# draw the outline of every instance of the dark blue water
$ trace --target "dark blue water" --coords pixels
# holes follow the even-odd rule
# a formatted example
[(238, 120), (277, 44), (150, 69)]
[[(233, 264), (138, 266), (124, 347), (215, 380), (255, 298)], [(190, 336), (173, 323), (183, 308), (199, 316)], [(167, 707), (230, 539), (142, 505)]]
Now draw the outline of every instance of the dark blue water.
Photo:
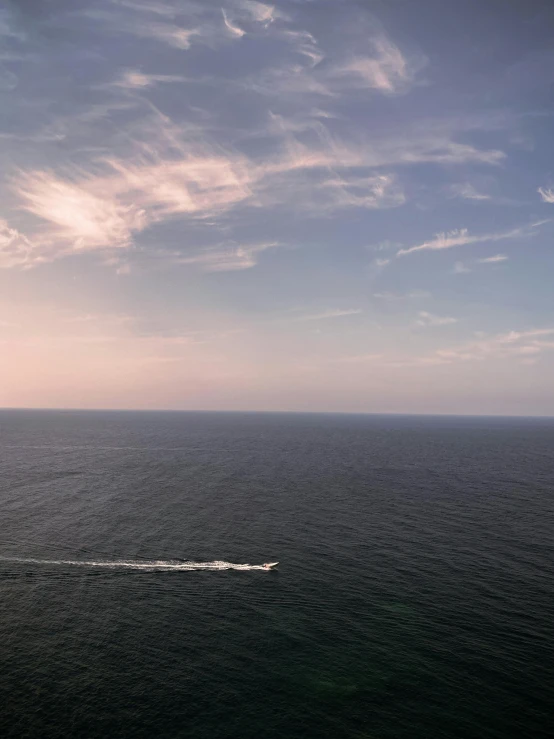
[[(324, 415), (48, 412), (0, 411), (0, 734), (5, 737), (347, 738), (363, 739), (453, 737), (475, 738), (548, 737), (554, 730), (554, 422), (542, 420), (376, 417)], [(278, 571), (163, 569), (183, 561), (253, 564), (280, 560)], [(147, 565), (135, 570), (124, 563)]]

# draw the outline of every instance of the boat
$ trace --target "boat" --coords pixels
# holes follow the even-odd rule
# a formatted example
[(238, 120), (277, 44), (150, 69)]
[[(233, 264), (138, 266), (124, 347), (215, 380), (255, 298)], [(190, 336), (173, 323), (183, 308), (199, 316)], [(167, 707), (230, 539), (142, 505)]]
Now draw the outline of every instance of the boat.
[(278, 562), (273, 562), (271, 563), (264, 563), (263, 565), (264, 569), (269, 570), (270, 570), (275, 567), (280, 563)]

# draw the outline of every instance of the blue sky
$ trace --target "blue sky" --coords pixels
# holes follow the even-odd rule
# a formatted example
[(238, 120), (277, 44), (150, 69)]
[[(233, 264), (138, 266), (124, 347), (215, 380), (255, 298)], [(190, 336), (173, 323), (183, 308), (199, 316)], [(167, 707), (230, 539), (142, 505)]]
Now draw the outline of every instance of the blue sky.
[(554, 319), (552, 289), (554, 216), (553, 61), (554, 10), (545, 2), (374, 1), (192, 2), (184, 0), (13, 0), (0, 11), (0, 406), (306, 410), (437, 413), (554, 414)]

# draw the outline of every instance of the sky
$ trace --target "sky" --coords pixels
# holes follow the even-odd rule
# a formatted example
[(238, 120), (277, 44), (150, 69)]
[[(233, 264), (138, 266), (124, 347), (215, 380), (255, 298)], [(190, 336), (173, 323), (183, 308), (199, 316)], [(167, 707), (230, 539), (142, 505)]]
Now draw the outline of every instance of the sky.
[(554, 46), (554, 5), (536, 0), (280, 0), (272, 4), (249, 0), (7, 0), (0, 10), (0, 407), (30, 407), (311, 411), (531, 415), (554, 415)]

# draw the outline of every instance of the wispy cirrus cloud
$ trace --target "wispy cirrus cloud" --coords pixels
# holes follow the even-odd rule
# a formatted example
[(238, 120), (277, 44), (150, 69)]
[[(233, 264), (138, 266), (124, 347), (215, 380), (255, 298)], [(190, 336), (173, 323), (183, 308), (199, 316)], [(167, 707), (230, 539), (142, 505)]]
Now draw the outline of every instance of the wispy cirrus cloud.
[(458, 322), (457, 318), (436, 315), (426, 311), (419, 311), (418, 316), (415, 322), (417, 325), (425, 327), (450, 325)]
[(295, 322), (314, 321), (324, 320), (356, 315), (363, 313), (362, 309), (356, 309), (331, 309), (315, 313), (310, 313), (303, 315), (293, 317), (291, 320)]
[(397, 301), (417, 299), (425, 299), (431, 297), (431, 293), (423, 290), (415, 290), (405, 293), (400, 293), (388, 292), (386, 291), (374, 293), (373, 297), (384, 300), (391, 301)]
[(117, 274), (125, 275), (154, 269), (158, 270), (171, 269), (178, 266), (189, 267), (199, 272), (207, 273), (214, 272), (232, 272), (250, 269), (258, 265), (262, 253), (272, 249), (286, 247), (281, 242), (258, 242), (256, 243), (221, 243), (200, 248), (187, 246), (182, 250), (174, 250), (163, 248), (154, 251), (146, 249), (136, 249), (131, 252), (126, 252), (109, 256), (104, 262), (106, 266), (115, 268)]
[[(131, 1), (119, 2), (112, 0), (113, 11), (97, 7), (83, 11), (87, 17), (105, 25), (107, 31), (130, 34), (141, 39), (152, 40), (179, 50), (188, 50), (195, 41), (212, 44), (227, 37), (239, 39), (251, 32), (268, 28), (276, 18), (286, 17), (273, 6), (252, 0), (242, 0), (227, 2), (223, 9), (201, 3), (185, 1), (174, 5), (153, 2), (139, 3)], [(188, 26), (181, 25), (181, 18), (185, 14), (189, 22)]]
[(437, 234), (434, 239), (405, 249), (401, 249), (397, 252), (397, 256), (401, 256), (416, 252), (428, 250), (435, 251), (449, 249), (454, 247), (472, 244), (498, 241), (532, 235), (535, 228), (545, 222), (544, 221), (503, 232), (495, 233), (471, 235), (467, 228)]
[(467, 343), (451, 348), (437, 350), (433, 355), (447, 362), (464, 361), (479, 361), (491, 358), (500, 358), (530, 354), (538, 354), (547, 349), (554, 348), (554, 342), (545, 342), (541, 337), (554, 335), (554, 328), (542, 328), (523, 331), (511, 331), (494, 335), (472, 342)]
[(29, 267), (43, 260), (40, 253), (27, 237), (14, 228), (9, 226), (8, 222), (0, 218), (0, 269), (16, 267)]
[[(294, 208), (320, 212), (349, 207), (380, 208), (396, 207), (404, 202), (403, 192), (391, 176), (352, 177), (345, 171), (330, 177), (318, 159), (284, 160), (278, 165), (258, 165), (239, 154), (201, 143), (187, 142), (186, 133), (160, 124), (160, 129), (144, 147), (140, 141), (134, 145), (134, 157), (105, 159), (91, 172), (76, 169), (59, 173), (38, 170), (22, 173), (13, 185), (24, 209), (39, 219), (39, 226), (30, 237), (44, 250), (47, 259), (67, 253), (102, 249), (129, 248), (137, 234), (160, 222), (176, 216), (200, 218), (214, 217), (242, 203), (262, 197), (267, 206), (284, 204)], [(308, 173), (322, 170), (315, 180)]]
[(278, 10), (275, 6), (253, 0), (236, 0), (238, 1), (228, 3), (228, 7), (224, 9), (226, 22), (230, 22), (233, 28), (241, 29), (240, 37), (248, 32), (257, 29), (252, 29), (252, 24), (259, 25), (266, 30), (277, 18), (287, 19), (287, 17), (283, 12)]
[(521, 331), (510, 331), (489, 336), (484, 335), (480, 340), (465, 342), (444, 348), (440, 348), (429, 354), (409, 357), (385, 357), (383, 363), (386, 366), (402, 368), (411, 366), (418, 367), (429, 367), (455, 364), (460, 363), (481, 362), (511, 359), (524, 364), (535, 363), (542, 353), (554, 349), (554, 342), (542, 338), (554, 335), (554, 327)]
[(220, 246), (207, 249), (192, 255), (185, 255), (175, 254), (170, 260), (173, 264), (193, 265), (204, 271), (211, 272), (221, 272), (241, 270), (252, 268), (258, 264), (259, 254), (273, 248), (281, 246), (277, 241), (257, 244)]
[(26, 35), (21, 29), (17, 27), (13, 21), (13, 18), (7, 9), (0, 9), (0, 38), (10, 40), (23, 41), (26, 39)]
[(391, 260), (391, 259), (387, 258), (379, 257), (373, 260), (372, 264), (375, 269), (380, 271), (390, 264)]
[(135, 23), (128, 31), (139, 38), (153, 39), (177, 49), (186, 50), (190, 48), (193, 39), (196, 37), (202, 38), (204, 35), (201, 29), (197, 28), (191, 28), (177, 27), (170, 24), (145, 22), (146, 23)]
[(229, 19), (227, 14), (224, 8), (222, 8), (222, 13), (225, 26), (232, 36), (236, 38), (242, 38), (247, 33), (238, 26), (233, 24), (233, 22)]
[(459, 183), (451, 186), (450, 190), (454, 196), (459, 197), (463, 199), (477, 201), (486, 201), (491, 199), (491, 196), (487, 194), (479, 192), (474, 186), (469, 183)]
[(157, 83), (170, 83), (183, 82), (187, 79), (183, 76), (177, 75), (147, 74), (137, 70), (129, 69), (123, 72), (120, 77), (105, 87), (116, 87), (129, 90), (143, 90)]
[[(111, 34), (127, 34), (140, 39), (156, 41), (173, 48), (183, 50), (189, 49), (193, 38), (197, 37), (203, 39), (207, 35), (212, 35), (206, 29), (202, 30), (197, 27), (190, 27), (186, 28), (178, 25), (174, 22), (160, 21), (158, 17), (159, 13), (143, 7), (138, 15), (132, 15), (127, 11), (139, 9), (132, 4), (128, 4), (117, 7), (115, 11), (99, 7), (89, 8), (82, 11), (83, 17), (100, 24), (105, 32)], [(154, 17), (145, 19), (141, 13), (154, 13)]]
[[(212, 40), (217, 33), (213, 11), (192, 0), (180, 0), (179, 4), (171, 1), (164, 3), (153, 0), (142, 2), (131, 0), (101, 0), (79, 11), (83, 17), (100, 25), (104, 34), (128, 34), (139, 39), (152, 40), (176, 49), (188, 50), (195, 36), (200, 41)], [(187, 18), (187, 26), (183, 25), (183, 18)]]
[(410, 66), (398, 47), (387, 37), (383, 34), (372, 39), (373, 54), (369, 56), (357, 56), (333, 70), (332, 74), (344, 78), (352, 84), (362, 87), (373, 89), (386, 93), (396, 93), (407, 88), (408, 83), (413, 79), (415, 69)]
[(23, 203), (23, 207), (43, 222), (44, 226), (36, 235), (38, 243), (44, 246), (47, 254), (52, 249), (82, 251), (104, 248), (115, 248), (126, 247), (131, 243), (133, 232), (141, 230), (147, 226), (147, 217), (145, 211), (136, 205), (120, 203), (110, 191), (110, 179), (103, 182), (99, 179), (87, 178), (79, 180), (63, 179), (49, 172), (29, 172), (18, 181), (17, 192)]
[[(27, 222), (26, 236), (46, 261), (76, 252), (131, 249), (140, 235), (161, 224), (215, 221), (247, 207), (263, 212), (280, 206), (311, 218), (350, 209), (381, 210), (398, 207), (407, 202), (404, 169), (421, 163), (439, 165), (478, 163), (496, 164), (504, 158), (504, 152), (468, 143), (467, 133), (475, 123), (463, 123), (464, 142), (459, 140), (459, 121), (405, 122), (366, 133), (363, 128), (351, 133), (349, 118), (332, 104), (358, 95), (361, 88), (387, 95), (405, 91), (415, 80), (424, 58), (407, 57), (391, 38), (353, 11), (362, 22), (349, 25), (352, 44), (345, 45), (338, 37), (299, 27), (294, 11), (289, 15), (272, 5), (252, 0), (226, 0), (222, 8), (187, 0), (160, 2), (155, 0), (103, 0), (71, 14), (70, 22), (95, 19), (104, 39), (117, 32), (162, 43), (149, 66), (128, 63), (126, 46), (117, 60), (113, 81), (100, 81), (91, 89), (108, 97), (90, 106), (101, 111), (90, 124), (101, 124), (102, 135), (90, 146), (91, 156), (83, 155), (82, 139), (75, 148), (77, 165), (22, 167), (12, 186), (22, 208), (34, 218)], [(222, 92), (245, 83), (250, 93), (261, 91), (250, 84), (266, 75), (267, 93), (282, 114), (270, 117), (266, 101), (256, 97), (257, 131), (247, 125), (235, 136), (215, 103), (184, 107), (165, 105), (175, 113), (174, 120), (154, 107), (164, 83), (181, 83), (188, 98), (196, 79), (172, 73), (184, 69), (173, 49), (186, 50), (195, 42), (203, 43), (197, 50), (207, 55), (240, 47), (239, 39), (255, 34), (272, 40), (253, 73), (232, 78), (210, 61), (206, 84)], [(83, 127), (76, 115), (74, 127), (69, 118), (51, 136), (52, 140), (77, 138)], [(331, 110), (322, 113), (319, 101), (303, 95), (290, 98), (285, 89), (288, 84), (303, 93), (306, 84), (316, 96), (329, 96)], [(194, 253), (182, 256), (196, 264), (226, 264), (226, 258), (209, 248), (204, 256)], [(229, 260), (229, 264), (248, 264), (256, 258), (247, 252)], [(200, 126), (193, 123), (200, 108), (207, 114)], [(111, 127), (120, 131), (105, 141), (102, 133)], [(374, 265), (382, 269), (389, 261), (380, 258)], [(254, 140), (267, 146), (250, 146)]]
[(508, 260), (508, 256), (504, 254), (497, 254), (492, 256), (483, 258), (477, 260), (478, 263), (483, 264), (491, 264), (503, 262)]
[(350, 173), (349, 168), (338, 167), (331, 175), (326, 167), (320, 167), (317, 160), (308, 159), (291, 162), (290, 168), (285, 164), (272, 173), (271, 166), (260, 168), (261, 177), (256, 189), (262, 202), (268, 206), (275, 205), (283, 205), (308, 213), (323, 215), (342, 209), (361, 208), (373, 210), (399, 207), (405, 203), (405, 195), (396, 177), (390, 174), (371, 175), (363, 177)]
[[(486, 264), (498, 264), (507, 261), (509, 257), (503, 254), (497, 254), (492, 256), (478, 259), (470, 260), (469, 264), (473, 265)], [(466, 274), (473, 272), (467, 262), (457, 261), (454, 265), (453, 272), (456, 274)]]
[[(429, 130), (424, 126), (407, 124), (402, 130), (379, 131), (373, 134), (371, 138), (360, 136), (335, 135), (320, 121), (302, 124), (307, 128), (311, 125), (313, 132), (311, 139), (300, 141), (291, 136), (285, 136), (287, 158), (288, 166), (292, 167), (296, 160), (302, 167), (306, 161), (318, 166), (366, 167), (371, 168), (398, 166), (407, 167), (424, 163), (443, 165), (478, 163), (496, 165), (505, 158), (504, 152), (494, 149), (480, 149), (472, 145), (456, 141), (456, 125), (455, 121), (446, 122), (435, 130)], [(287, 124), (282, 117), (281, 122)]]
[[(272, 114), (268, 122), (269, 129), (279, 145), (278, 153), (262, 165), (260, 169), (272, 189), (278, 188), (280, 176), (284, 185), (284, 192), (295, 193), (304, 178), (304, 198), (322, 201), (326, 196), (338, 207), (388, 208), (402, 205), (406, 199), (399, 174), (390, 170), (401, 167), (406, 168), (419, 163), (444, 164), (466, 163), (474, 159), (494, 164), (504, 155), (500, 152), (479, 150), (469, 145), (462, 145), (452, 140), (448, 126), (434, 133), (422, 128), (406, 131), (404, 136), (392, 132), (375, 136), (369, 140), (358, 140), (335, 134), (321, 119), (309, 116), (290, 118)], [(315, 182), (311, 173), (320, 173), (319, 180)], [(376, 174), (374, 170), (384, 168), (390, 171)], [(296, 174), (296, 182), (291, 179)]]
[(238, 7), (243, 9), (252, 16), (255, 21), (266, 25), (272, 24), (274, 20), (279, 17), (287, 17), (272, 5), (260, 2), (256, 0), (238, 0)]
[[(358, 23), (349, 25), (342, 16), (337, 16), (338, 34), (327, 38), (323, 42), (307, 29), (296, 26), (290, 17), (272, 10), (283, 22), (271, 29), (273, 38), (288, 45), (293, 52), (292, 58), (286, 52), (279, 63), (263, 69), (245, 79), (243, 83), (250, 89), (272, 96), (278, 91), (282, 96), (296, 97), (300, 95), (321, 96), (332, 98), (344, 98), (347, 91), (366, 90), (388, 95), (405, 92), (413, 85), (417, 74), (427, 61), (422, 56), (407, 59), (400, 49), (387, 34), (368, 26), (365, 14), (357, 14)], [(225, 8), (224, 20), (230, 35), (241, 38), (245, 31), (244, 23), (239, 22), (233, 10)], [(347, 46), (337, 43), (342, 25), (347, 28), (350, 42)]]
[[(70, 114), (57, 114), (51, 111), (37, 122), (38, 126), (27, 131), (13, 130), (9, 132), (0, 132), (0, 139), (8, 139), (14, 142), (27, 142), (47, 145), (52, 142), (59, 142), (72, 137), (82, 137), (89, 133), (99, 126), (114, 119), (118, 116), (136, 110), (139, 102), (128, 97), (122, 100), (119, 96), (115, 99), (85, 105), (82, 110), (74, 111)], [(120, 78), (115, 81), (98, 85), (98, 89), (103, 91), (120, 87), (116, 84)]]
[(141, 13), (145, 13), (174, 18), (177, 12), (176, 8), (171, 3), (163, 2), (156, 2), (156, 0), (147, 0), (145, 3), (138, 0), (109, 0), (110, 3), (116, 7), (125, 8)]
[[(554, 327), (519, 331), (509, 331), (488, 336), (478, 332), (483, 336), (477, 340), (461, 343), (436, 350), (428, 354), (412, 356), (392, 353), (375, 353), (352, 355), (337, 358), (335, 362), (358, 364), (368, 363), (385, 368), (426, 367), (438, 367), (460, 363), (481, 362), (512, 359), (519, 364), (534, 364), (544, 352), (554, 351), (554, 341), (547, 338), (554, 335)], [(446, 325), (445, 322), (432, 325)]]
[(7, 92), (13, 90), (17, 87), (18, 83), (18, 79), (17, 75), (13, 72), (7, 69), (3, 69), (0, 62), (0, 91), (4, 91)]
[(334, 208), (347, 207), (360, 207), (372, 209), (395, 207), (405, 204), (406, 198), (395, 177), (389, 174), (364, 177), (348, 176), (332, 177), (322, 182), (320, 187), (330, 195), (331, 204)]
[(467, 266), (468, 265), (464, 262), (460, 261), (456, 261), (453, 270), (454, 274), (467, 274), (471, 272), (471, 268)]
[(303, 30), (286, 30), (282, 32), (283, 38), (290, 43), (294, 52), (302, 57), (307, 58), (309, 66), (313, 68), (325, 58), (325, 54), (321, 49), (315, 37), (307, 31)]
[(170, 125), (163, 118), (157, 117), (142, 131), (143, 139), (133, 141), (128, 157), (103, 159), (88, 171), (76, 168), (57, 173), (49, 171), (30, 171), (23, 173), (14, 181), (13, 186), (23, 208), (39, 220), (39, 224), (30, 237), (37, 246), (42, 247), (48, 258), (73, 252), (130, 247), (136, 234), (157, 223), (179, 215), (202, 219), (213, 216), (250, 197), (251, 167), (244, 156), (188, 139), (186, 133)]
[(551, 188), (545, 188), (539, 187), (537, 191), (540, 195), (543, 202), (548, 203), (554, 203), (554, 190)]

